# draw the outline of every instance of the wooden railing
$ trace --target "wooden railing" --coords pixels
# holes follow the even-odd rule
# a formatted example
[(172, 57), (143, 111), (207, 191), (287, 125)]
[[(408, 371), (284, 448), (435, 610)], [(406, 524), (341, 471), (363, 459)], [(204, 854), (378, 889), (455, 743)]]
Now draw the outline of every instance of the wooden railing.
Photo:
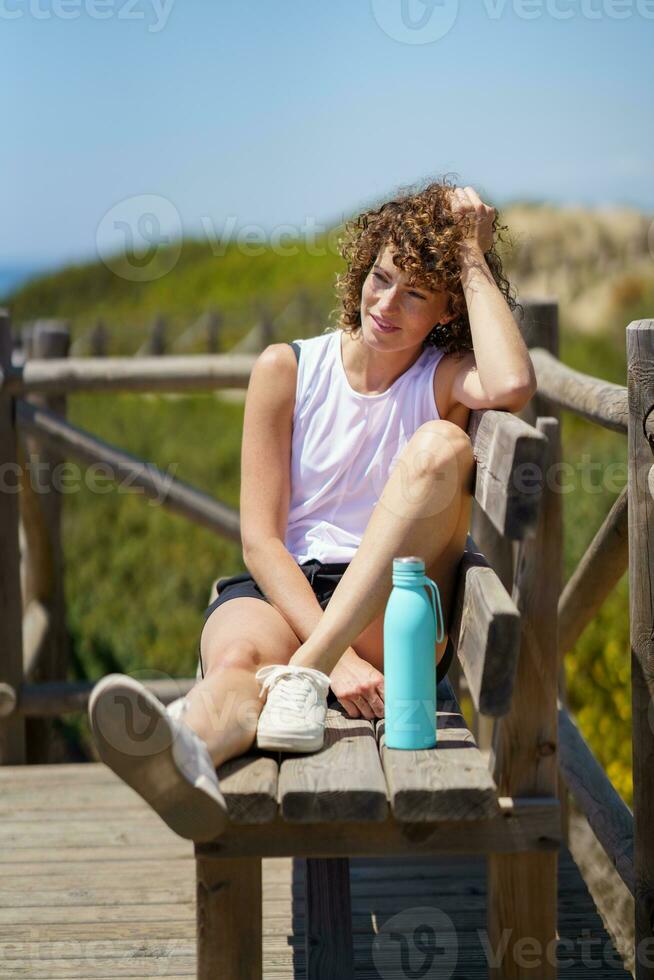
[[(559, 659), (558, 750), (561, 803), (568, 837), (566, 793), (570, 793), (635, 901), (635, 976), (651, 978), (654, 946), (654, 724), (652, 697), (654, 690), (654, 400), (654, 320), (633, 321), (626, 329), (627, 381), (625, 388), (571, 369), (558, 360), (558, 318), (555, 304), (530, 304), (526, 307), (523, 331), (537, 375), (538, 392), (520, 416), (532, 424), (540, 414), (559, 419), (563, 408), (589, 421), (628, 436), (627, 458), (628, 480), (565, 586), (559, 591), (558, 620), (542, 627), (555, 633)], [(629, 567), (632, 707), (633, 811), (625, 804), (579, 730), (566, 704), (564, 660), (624, 573)], [(488, 526), (478, 508), (473, 508), (472, 535), (510, 592), (515, 590), (520, 554)], [(507, 736), (505, 719), (492, 720), (478, 715), (475, 730), (480, 747), (514, 751), (514, 742)], [(551, 554), (544, 563), (538, 588), (551, 589), (551, 579), (559, 577), (562, 555)], [(550, 534), (557, 539), (560, 506), (550, 518)], [(550, 463), (561, 464), (560, 445)]]
[[(519, 321), (538, 376), (538, 393), (520, 415), (528, 423), (544, 416), (550, 443), (548, 468), (562, 462), (559, 432), (560, 410), (567, 409), (599, 425), (627, 435), (628, 486), (620, 494), (565, 587), (562, 582), (561, 493), (548, 493), (546, 509), (548, 532), (539, 544), (544, 565), (541, 580), (524, 582), (521, 569), (536, 566), (524, 557), (535, 543), (510, 541), (475, 503), (471, 533), (511, 595), (528, 604), (536, 590), (551, 590), (558, 599), (558, 616), (540, 626), (556, 647), (559, 659), (558, 733), (538, 736), (544, 766), (549, 755), (558, 756), (561, 800), (569, 790), (635, 901), (636, 949), (654, 940), (654, 712), (651, 708), (654, 678), (654, 320), (635, 321), (626, 328), (628, 371), (626, 388), (572, 370), (558, 360), (558, 309), (555, 302), (524, 302), (524, 315)], [(68, 458), (110, 465), (116, 481), (126, 476), (166, 507), (234, 542), (240, 542), (239, 512), (195, 488), (166, 475), (151, 464), (71, 424), (65, 417), (65, 395), (85, 391), (137, 391), (160, 392), (247, 387), (256, 354), (107, 358), (68, 358), (69, 337), (59, 325), (46, 324), (31, 337), (32, 350), (22, 366), (11, 365), (12, 336), (8, 312), (0, 314), (0, 461), (3, 467), (0, 519), (0, 643), (3, 655), (0, 683), (0, 763), (25, 763), (27, 733), (32, 761), (48, 761), (48, 718), (85, 709), (93, 683), (67, 683), (58, 493), (42, 494), (49, 502), (36, 501), (22, 470), (25, 452), (36, 452), (41, 460)], [(634, 809), (627, 808), (581, 734), (566, 705), (564, 658), (629, 565)], [(517, 699), (503, 718), (475, 715), (475, 733), (481, 748), (489, 748), (491, 770), (501, 754), (515, 785), (498, 787), (511, 795), (520, 790), (520, 732), (530, 723)], [(166, 702), (186, 692), (196, 680), (147, 681), (147, 686)], [(540, 637), (523, 637), (519, 666), (538, 672)], [(636, 959), (636, 976), (649, 976), (646, 956)], [(454, 686), (463, 682), (456, 663), (451, 670)], [(24, 535), (22, 568), (19, 527)], [(496, 446), (488, 445), (488, 453), (497, 458)], [(478, 477), (477, 494), (486, 492)]]
[[(225, 345), (225, 333), (233, 333), (228, 314), (214, 304), (205, 309), (196, 319), (174, 335), (171, 326), (171, 316), (161, 312), (156, 313), (145, 330), (146, 337), (133, 352), (134, 356), (141, 357), (184, 354), (189, 351), (217, 354)], [(239, 339), (228, 353), (256, 354), (278, 339), (291, 323), (297, 323), (310, 334), (315, 326), (323, 317), (323, 312), (308, 289), (301, 287), (279, 312), (274, 315), (266, 303), (257, 303), (251, 326), (238, 325)], [(76, 330), (76, 336), (71, 339), (68, 353), (72, 356), (106, 357), (117, 339), (117, 329), (107, 322), (105, 317), (97, 316), (91, 326)], [(21, 364), (33, 352), (34, 333), (43, 335), (44, 329), (70, 332), (70, 321), (63, 319), (25, 321), (13, 337), (14, 361)]]

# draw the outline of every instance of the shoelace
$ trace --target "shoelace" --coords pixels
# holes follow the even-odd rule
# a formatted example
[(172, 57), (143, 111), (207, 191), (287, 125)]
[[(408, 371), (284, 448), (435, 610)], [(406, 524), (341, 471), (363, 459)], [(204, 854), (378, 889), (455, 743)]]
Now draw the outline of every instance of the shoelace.
[(269, 692), (268, 696), (271, 706), (288, 709), (300, 716), (308, 696), (315, 690), (308, 679), (295, 676), (284, 676), (279, 678), (279, 674), (272, 688)]
[(281, 670), (270, 673), (262, 682), (262, 688), (268, 691), (267, 703), (271, 708), (288, 709), (298, 716), (302, 716), (307, 697), (316, 690), (316, 684), (325, 695), (328, 687), (328, 681), (324, 680), (317, 674), (308, 675), (296, 670)]

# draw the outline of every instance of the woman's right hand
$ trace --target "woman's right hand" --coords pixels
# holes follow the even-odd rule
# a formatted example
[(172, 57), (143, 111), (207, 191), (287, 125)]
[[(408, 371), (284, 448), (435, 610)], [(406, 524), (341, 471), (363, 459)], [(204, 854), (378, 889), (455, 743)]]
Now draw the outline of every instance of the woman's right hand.
[(330, 677), (330, 687), (351, 718), (363, 717), (370, 720), (384, 717), (384, 675), (371, 664), (361, 658), (352, 647), (348, 647), (331, 672)]

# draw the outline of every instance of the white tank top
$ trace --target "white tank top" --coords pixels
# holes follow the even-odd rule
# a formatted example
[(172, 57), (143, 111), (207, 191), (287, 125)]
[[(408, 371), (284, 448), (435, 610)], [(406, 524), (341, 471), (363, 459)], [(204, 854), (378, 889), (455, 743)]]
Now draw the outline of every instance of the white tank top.
[(315, 337), (293, 341), (301, 348), (298, 366), (291, 452), (291, 495), (285, 545), (290, 554), (300, 563), (312, 559), (336, 563), (349, 562), (357, 550), (370, 517), (399, 455), (411, 436), (422, 423), (440, 417), (435, 403), (433, 383), (435, 369), (445, 351), (427, 345), (415, 363), (383, 393), (366, 395), (355, 391), (347, 380), (341, 354), (341, 328)]

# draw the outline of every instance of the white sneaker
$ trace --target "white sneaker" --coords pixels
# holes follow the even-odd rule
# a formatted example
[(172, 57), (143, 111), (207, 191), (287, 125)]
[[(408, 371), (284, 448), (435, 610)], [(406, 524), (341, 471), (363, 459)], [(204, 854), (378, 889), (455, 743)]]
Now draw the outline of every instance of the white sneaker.
[(152, 806), (169, 827), (182, 837), (196, 841), (212, 840), (222, 833), (228, 822), (227, 807), (206, 742), (182, 719), (190, 701), (185, 697), (176, 699), (168, 708), (140, 682), (126, 675), (115, 673), (106, 676), (94, 686), (89, 700), (88, 711), (95, 742), (101, 759)]
[(286, 751), (316, 751), (323, 747), (329, 685), (329, 677), (318, 669), (296, 665), (275, 665), (261, 667), (254, 676), (262, 683), (261, 692), (267, 691), (267, 698), (259, 717), (257, 728), (257, 744), (259, 748)]

